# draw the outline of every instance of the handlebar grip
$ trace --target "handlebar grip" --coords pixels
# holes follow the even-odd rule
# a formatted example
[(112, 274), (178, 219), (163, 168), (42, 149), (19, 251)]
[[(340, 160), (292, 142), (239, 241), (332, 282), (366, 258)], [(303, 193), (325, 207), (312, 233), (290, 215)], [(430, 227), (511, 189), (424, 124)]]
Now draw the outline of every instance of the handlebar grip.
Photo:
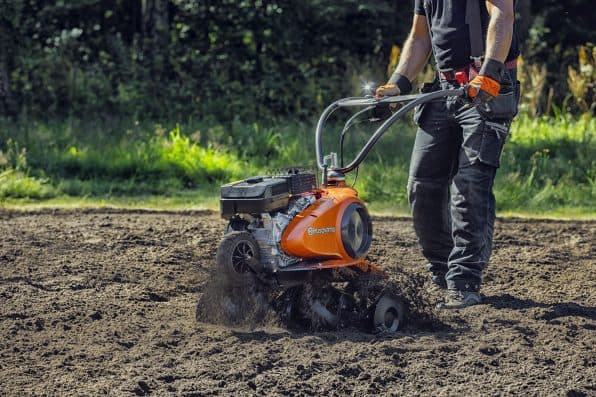
[(392, 115), (392, 112), (389, 103), (380, 103), (374, 107), (372, 111), (372, 116), (377, 119), (382, 120), (384, 120), (388, 118)]

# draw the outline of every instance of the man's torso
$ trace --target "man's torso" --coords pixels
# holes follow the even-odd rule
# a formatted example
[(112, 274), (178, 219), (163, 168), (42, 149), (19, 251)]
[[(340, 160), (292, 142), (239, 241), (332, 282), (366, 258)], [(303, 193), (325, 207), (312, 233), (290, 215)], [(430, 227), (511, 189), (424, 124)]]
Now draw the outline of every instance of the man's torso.
[[(415, 13), (419, 15), (426, 15), (428, 10), (428, 16), (431, 27), (431, 34), (435, 55), (439, 70), (443, 71), (463, 68), (471, 63), (470, 54), (470, 33), (466, 18), (466, 6), (467, 0), (415, 0)], [(489, 17), (484, 0), (468, 0), (480, 2), (480, 7), (483, 35), (483, 42), (486, 42), (486, 30), (488, 25)], [(514, 31), (513, 39), (510, 51), (506, 61), (514, 60), (519, 54), (517, 40), (517, 36)]]

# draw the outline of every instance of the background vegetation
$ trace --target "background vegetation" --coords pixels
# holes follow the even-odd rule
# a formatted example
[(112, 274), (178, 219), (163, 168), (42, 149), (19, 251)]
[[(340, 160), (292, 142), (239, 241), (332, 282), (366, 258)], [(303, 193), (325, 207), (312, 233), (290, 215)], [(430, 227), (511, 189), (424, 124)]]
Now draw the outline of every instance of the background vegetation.
[[(358, 94), (364, 81), (383, 81), (397, 60), (411, 20), (412, 2), (380, 1), (198, 0), (82, 0), (76, 1), (0, 0), (0, 200), (42, 200), (66, 196), (102, 198), (154, 195), (197, 198), (216, 197), (219, 183), (287, 164), (313, 164), (312, 129), (317, 116), (326, 104), (337, 97)], [(518, 0), (518, 30), (524, 54), (521, 77), (524, 88), (522, 111), (505, 151), (497, 189), (500, 210), (544, 212), (561, 211), (596, 212), (596, 185), (594, 103), (596, 21), (590, 1)], [(380, 207), (388, 204), (406, 209), (405, 184), (409, 154), (413, 138), (413, 125), (407, 120), (387, 135), (361, 170), (357, 186), (368, 200)], [(348, 150), (354, 152), (367, 134), (364, 127), (351, 135)]]

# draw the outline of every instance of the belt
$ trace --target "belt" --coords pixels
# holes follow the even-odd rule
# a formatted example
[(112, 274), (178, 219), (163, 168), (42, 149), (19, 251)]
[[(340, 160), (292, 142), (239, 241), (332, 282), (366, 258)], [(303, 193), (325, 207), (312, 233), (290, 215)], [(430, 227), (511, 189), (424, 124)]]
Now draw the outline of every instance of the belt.
[[(455, 70), (451, 70), (439, 72), (439, 78), (442, 80), (453, 81), (457, 81), (461, 84), (466, 84), (478, 75), (478, 71), (474, 65), (469, 65), (463, 68)], [(512, 60), (505, 63), (505, 67), (509, 70), (517, 68), (518, 59), (516, 58)]]

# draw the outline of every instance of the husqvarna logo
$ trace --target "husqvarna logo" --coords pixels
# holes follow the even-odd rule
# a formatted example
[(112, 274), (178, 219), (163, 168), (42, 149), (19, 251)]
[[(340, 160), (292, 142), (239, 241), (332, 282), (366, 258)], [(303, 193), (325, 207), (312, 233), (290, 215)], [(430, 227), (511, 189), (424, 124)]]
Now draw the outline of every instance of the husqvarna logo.
[(307, 229), (307, 233), (309, 236), (323, 234), (333, 233), (336, 231), (336, 227), (316, 228), (310, 227)]

